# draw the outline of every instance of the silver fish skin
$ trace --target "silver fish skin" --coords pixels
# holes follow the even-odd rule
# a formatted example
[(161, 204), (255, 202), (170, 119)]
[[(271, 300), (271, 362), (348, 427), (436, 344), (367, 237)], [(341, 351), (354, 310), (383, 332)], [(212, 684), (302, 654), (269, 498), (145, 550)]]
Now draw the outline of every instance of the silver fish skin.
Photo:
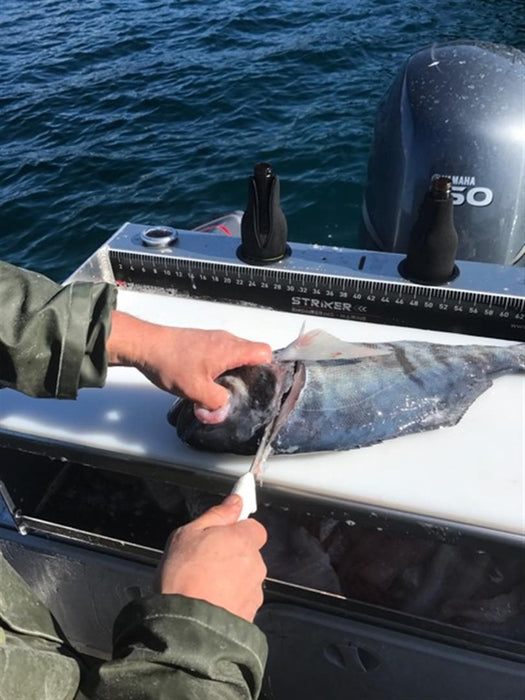
[(492, 385), (494, 379), (508, 373), (525, 371), (525, 344), (503, 347), (473, 345), (457, 346), (405, 341), (370, 346), (387, 353), (355, 361), (305, 362), (305, 384), (296, 403), (274, 444), (274, 452), (306, 452), (347, 449), (365, 446), (404, 435), (456, 424), (475, 400)]
[[(311, 331), (283, 350), (275, 352), (275, 364), (265, 366), (270, 375), (275, 367), (286, 367), (289, 376), (293, 365), (295, 378), (286, 403), (288, 412), (273, 443), (273, 453), (289, 453), (346, 450), (369, 445), (404, 435), (456, 424), (475, 400), (501, 375), (525, 371), (525, 344), (506, 346), (450, 345), (413, 341), (372, 344), (345, 343), (322, 331)], [(255, 452), (257, 441), (255, 433), (251, 435), (251, 444), (231, 438), (237, 420), (242, 422), (244, 436), (251, 418), (248, 406), (240, 406), (236, 417), (233, 412), (222, 429), (229, 439), (216, 438), (221, 426), (204, 426), (186, 409), (183, 420), (177, 423), (178, 435), (186, 442), (201, 449), (221, 450), (249, 454)], [(265, 415), (274, 415), (281, 405), (282, 397), (272, 395), (272, 406)], [(250, 386), (244, 389), (250, 396)]]

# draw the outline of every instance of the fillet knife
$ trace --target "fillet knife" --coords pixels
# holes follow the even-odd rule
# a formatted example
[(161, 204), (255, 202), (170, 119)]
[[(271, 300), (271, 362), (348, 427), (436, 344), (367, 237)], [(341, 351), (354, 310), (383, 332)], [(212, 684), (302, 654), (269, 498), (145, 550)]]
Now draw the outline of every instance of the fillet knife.
[(237, 521), (247, 519), (249, 515), (256, 512), (257, 508), (256, 483), (261, 481), (263, 469), (265, 463), (271, 454), (272, 450), (272, 443), (281, 426), (279, 421), (280, 413), (267, 426), (257, 450), (249, 470), (238, 479), (234, 485), (231, 493), (240, 495), (243, 501), (241, 512)]
[[(242, 509), (238, 521), (243, 520), (257, 510), (256, 482), (262, 483), (263, 468), (272, 451), (272, 446), (275, 439), (286, 419), (304, 383), (304, 367), (295, 367), (291, 386), (281, 398), (281, 405), (275, 416), (266, 427), (249, 470), (237, 480), (231, 492), (240, 495), (243, 501)], [(299, 332), (299, 337), (303, 336), (305, 325), (304, 321)], [(281, 352), (276, 351), (274, 358)]]

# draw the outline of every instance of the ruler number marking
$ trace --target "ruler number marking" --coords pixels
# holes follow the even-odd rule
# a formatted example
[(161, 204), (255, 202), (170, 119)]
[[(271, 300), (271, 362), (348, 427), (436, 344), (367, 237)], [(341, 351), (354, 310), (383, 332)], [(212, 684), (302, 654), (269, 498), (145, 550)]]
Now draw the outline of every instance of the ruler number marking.
[[(466, 320), (460, 327), (464, 331), (503, 337), (510, 332), (517, 339), (522, 338), (525, 319), (525, 298), (445, 288), (430, 288), (397, 281), (387, 282), (348, 277), (339, 277), (321, 273), (310, 273), (205, 261), (121, 251), (110, 251), (110, 259), (117, 280), (128, 282), (144, 280), (144, 285), (166, 284), (173, 290), (196, 296), (220, 299), (222, 285), (225, 299), (253, 302), (271, 308), (347, 318), (354, 318), (417, 326), (422, 312), (427, 312), (431, 327), (446, 330), (448, 325), (458, 328), (458, 317)], [(394, 305), (391, 311), (385, 309), (390, 305)]]

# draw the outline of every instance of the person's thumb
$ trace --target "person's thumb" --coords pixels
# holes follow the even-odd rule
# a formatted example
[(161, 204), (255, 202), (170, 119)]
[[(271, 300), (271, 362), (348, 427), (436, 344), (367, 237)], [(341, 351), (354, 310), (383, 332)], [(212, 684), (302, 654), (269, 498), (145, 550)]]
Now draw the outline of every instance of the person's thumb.
[(209, 509), (195, 520), (192, 525), (199, 529), (205, 529), (211, 527), (230, 525), (235, 524), (238, 520), (242, 507), (242, 498), (236, 494), (231, 494), (220, 504)]
[(225, 406), (228, 402), (230, 394), (227, 389), (214, 381), (209, 380), (206, 385), (205, 390), (202, 391), (197, 403), (209, 411), (213, 412)]

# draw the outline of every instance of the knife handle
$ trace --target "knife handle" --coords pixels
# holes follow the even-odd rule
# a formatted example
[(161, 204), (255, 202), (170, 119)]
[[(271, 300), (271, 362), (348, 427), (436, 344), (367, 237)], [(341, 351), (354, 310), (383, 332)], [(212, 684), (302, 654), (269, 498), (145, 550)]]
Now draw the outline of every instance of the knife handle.
[(250, 514), (255, 513), (257, 509), (256, 486), (255, 478), (253, 472), (247, 472), (237, 480), (231, 492), (233, 494), (238, 494), (242, 499), (242, 509), (238, 519), (238, 521), (247, 519)]

